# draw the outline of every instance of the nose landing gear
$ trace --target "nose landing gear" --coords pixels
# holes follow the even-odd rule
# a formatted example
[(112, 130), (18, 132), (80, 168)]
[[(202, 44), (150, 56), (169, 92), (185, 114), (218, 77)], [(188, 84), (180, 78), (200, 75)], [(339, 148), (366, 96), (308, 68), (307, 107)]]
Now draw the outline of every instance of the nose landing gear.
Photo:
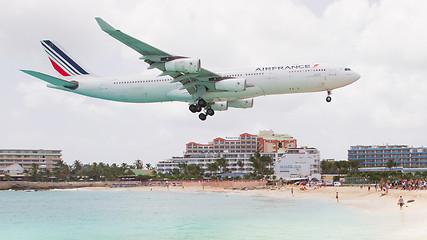
[(332, 94), (331, 90), (327, 90), (328, 96), (326, 98), (326, 102), (329, 102), (327, 103), (331, 102), (332, 99), (330, 95)]

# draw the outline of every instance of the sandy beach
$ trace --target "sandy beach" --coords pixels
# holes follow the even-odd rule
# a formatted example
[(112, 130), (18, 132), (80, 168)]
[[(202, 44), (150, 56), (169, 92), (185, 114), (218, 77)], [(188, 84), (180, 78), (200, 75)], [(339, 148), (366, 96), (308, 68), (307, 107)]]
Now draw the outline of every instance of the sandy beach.
[[(331, 187), (332, 186), (318, 188), (310, 187), (306, 187), (306, 190), (301, 190), (299, 186), (288, 185), (279, 187), (259, 187), (246, 190), (231, 188), (214, 187), (199, 183), (196, 184), (192, 183), (191, 185), (177, 186), (153, 186), (122, 188), (98, 187), (86, 187), (81, 189), (99, 190), (112, 189), (120, 189), (132, 191), (173, 191), (206, 192), (229, 193), (237, 193), (281, 198), (292, 199), (316, 199), (353, 207), (365, 210), (371, 212), (381, 212), (385, 211), (389, 212), (412, 211), (420, 211), (427, 210), (427, 190), (412, 190), (412, 191), (396, 189), (390, 189), (388, 193), (383, 195), (384, 192), (377, 192), (372, 187), (369, 191), (366, 186), (362, 188), (355, 186)], [(401, 211), (396, 203), (401, 195), (405, 201), (405, 205)], [(339, 198), (337, 203), (336, 199), (336, 195), (337, 191)], [(414, 200), (409, 203), (406, 202), (409, 200)], [(290, 193), (293, 188), (293, 194)]]
[[(362, 214), (367, 214), (378, 218), (378, 224), (387, 224), (390, 230), (386, 233), (392, 239), (427, 239), (427, 217), (427, 190), (418, 190), (412, 191), (393, 189), (389, 190), (388, 194), (382, 196), (382, 193), (375, 191), (373, 187), (368, 191), (366, 186), (362, 188), (356, 186), (352, 187), (323, 187), (319, 188), (307, 187), (307, 190), (301, 190), (300, 187), (290, 185), (279, 187), (259, 187), (255, 189), (247, 190), (225, 188), (191, 184), (190, 186), (169, 186), (171, 187), (156, 186), (125, 188), (114, 188), (102, 187), (82, 188), (93, 190), (103, 190), (107, 189), (129, 191), (165, 191), (188, 192), (205, 192), (225, 194), (243, 194), (268, 197), (281, 199), (306, 200), (324, 201), (352, 208), (358, 211)], [(398, 205), (399, 196), (403, 197), (405, 204), (401, 211)], [(337, 203), (336, 196), (336, 192), (338, 192), (339, 198)], [(293, 195), (290, 193), (293, 188)], [(408, 203), (407, 200), (413, 200)]]

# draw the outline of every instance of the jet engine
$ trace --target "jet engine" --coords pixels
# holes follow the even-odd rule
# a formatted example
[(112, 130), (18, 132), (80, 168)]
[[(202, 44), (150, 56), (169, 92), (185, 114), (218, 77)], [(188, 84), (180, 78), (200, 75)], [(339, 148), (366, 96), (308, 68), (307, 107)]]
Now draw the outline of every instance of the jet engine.
[(219, 81), (215, 83), (215, 88), (218, 90), (230, 91), (234, 92), (238, 92), (246, 90), (246, 80), (243, 78), (235, 78), (231, 79), (226, 79)]
[(213, 104), (212, 103), (211, 107), (213, 110), (218, 111), (224, 111), (228, 109), (228, 107), (227, 102), (217, 102)]
[(184, 59), (178, 59), (166, 62), (165, 63), (165, 69), (166, 71), (175, 72), (192, 73), (196, 73), (200, 72), (201, 68), (201, 63), (200, 59), (186, 58), (182, 58)]
[(246, 99), (230, 101), (227, 102), (228, 106), (228, 107), (239, 108), (252, 108), (253, 106), (253, 98), (251, 99)]

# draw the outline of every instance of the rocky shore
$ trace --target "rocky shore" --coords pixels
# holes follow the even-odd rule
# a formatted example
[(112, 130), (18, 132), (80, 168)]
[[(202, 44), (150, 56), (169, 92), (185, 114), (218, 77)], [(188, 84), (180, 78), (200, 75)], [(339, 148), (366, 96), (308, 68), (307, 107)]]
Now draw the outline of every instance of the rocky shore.
[(6, 182), (0, 182), (0, 190), (39, 190), (62, 189), (68, 189), (86, 187), (105, 187), (109, 186), (109, 183), (97, 182), (37, 182), (15, 181), (8, 181)]
[(179, 186), (190, 187), (205, 187), (227, 189), (255, 189), (258, 187), (262, 187), (266, 186), (266, 181), (250, 181), (242, 180), (240, 181), (209, 181), (205, 182), (197, 181), (176, 181), (164, 182), (166, 181), (158, 182), (159, 181), (141, 183), (136, 181), (128, 182), (130, 181), (124, 182), (39, 182), (17, 181), (8, 181), (0, 182), (0, 190), (40, 190), (63, 189), (67, 189), (89, 187), (130, 187), (153, 186), (163, 186), (161, 187), (173, 186), (179, 183)]

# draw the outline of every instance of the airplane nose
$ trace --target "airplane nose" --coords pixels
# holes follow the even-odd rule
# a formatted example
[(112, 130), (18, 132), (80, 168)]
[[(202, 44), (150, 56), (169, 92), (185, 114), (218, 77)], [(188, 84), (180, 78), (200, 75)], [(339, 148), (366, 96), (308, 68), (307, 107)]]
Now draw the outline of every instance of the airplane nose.
[(359, 80), (361, 76), (359, 76), (361, 75), (355, 72), (354, 73), (354, 80), (352, 81), (356, 81)]

